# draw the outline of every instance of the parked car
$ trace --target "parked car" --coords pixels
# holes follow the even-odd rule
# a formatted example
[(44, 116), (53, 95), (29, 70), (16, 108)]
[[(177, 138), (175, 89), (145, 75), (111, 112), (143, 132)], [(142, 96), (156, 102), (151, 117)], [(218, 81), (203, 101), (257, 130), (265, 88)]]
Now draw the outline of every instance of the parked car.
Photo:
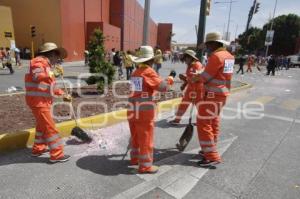
[(300, 55), (291, 55), (286, 58), (290, 59), (290, 67), (296, 67), (296, 66), (300, 67)]

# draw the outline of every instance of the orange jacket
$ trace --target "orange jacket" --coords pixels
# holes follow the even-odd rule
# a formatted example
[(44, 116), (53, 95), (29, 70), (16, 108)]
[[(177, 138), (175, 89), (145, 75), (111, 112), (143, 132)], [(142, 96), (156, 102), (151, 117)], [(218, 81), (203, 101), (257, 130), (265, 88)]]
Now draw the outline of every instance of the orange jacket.
[(129, 120), (137, 120), (142, 121), (149, 120), (153, 120), (155, 116), (155, 112), (156, 106), (155, 102), (152, 100), (156, 90), (157, 91), (163, 92), (167, 91), (167, 83), (161, 79), (155, 71), (151, 67), (147, 66), (141, 66), (133, 72), (131, 76), (132, 92), (129, 98), (130, 107), (128, 111)]
[(186, 91), (189, 92), (194, 91), (198, 92), (202, 92), (203, 90), (203, 83), (201, 82), (194, 82), (192, 81), (192, 77), (193, 77), (195, 73), (199, 73), (203, 70), (203, 66), (202, 65), (199, 61), (195, 61), (189, 66), (188, 67), (186, 71), (186, 75), (187, 85)]
[(207, 95), (214, 95), (227, 96), (230, 94), (231, 84), (231, 80), (234, 68), (234, 56), (231, 55), (227, 50), (223, 48), (219, 48), (219, 49), (212, 53), (208, 59), (208, 62), (203, 73), (199, 76), (201, 76), (201, 80), (205, 85), (205, 90), (207, 93)]
[(53, 101), (52, 97), (53, 97), (52, 93), (56, 95), (62, 95), (64, 92), (60, 89), (55, 89), (55, 78), (51, 76), (49, 72), (50, 72), (51, 67), (50, 63), (48, 59), (44, 57), (37, 57), (33, 59), (32, 59), (30, 63), (30, 66), (29, 73), (25, 74), (25, 81), (26, 97), (25, 95), (27, 105), (32, 108), (38, 107), (42, 107), (45, 108), (50, 107)]

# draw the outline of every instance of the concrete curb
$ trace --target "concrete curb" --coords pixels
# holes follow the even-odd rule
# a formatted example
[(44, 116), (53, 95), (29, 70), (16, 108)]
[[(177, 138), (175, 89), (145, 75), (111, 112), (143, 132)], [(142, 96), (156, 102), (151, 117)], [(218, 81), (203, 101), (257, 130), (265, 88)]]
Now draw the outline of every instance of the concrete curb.
[[(32, 145), (34, 141), (35, 133), (35, 128), (31, 128), (23, 131), (12, 133), (0, 134), (0, 152), (11, 151), (17, 149), (25, 148)], [(123, 110), (115, 111), (85, 118), (82, 118), (78, 120), (79, 125), (81, 128), (88, 129), (103, 128), (127, 120), (127, 109), (121, 109)], [(56, 124), (56, 126), (60, 133), (61, 137), (66, 137), (70, 136), (71, 131), (76, 125), (74, 120), (68, 121)], [(159, 113), (172, 110), (174, 108), (181, 102), (181, 98), (177, 98), (171, 100), (165, 101), (158, 103), (158, 111)]]
[[(127, 120), (127, 112), (126, 108), (121, 110), (102, 114), (85, 118), (81, 118), (78, 122), (80, 127), (86, 129), (94, 129), (103, 128)], [(0, 152), (12, 151), (12, 150), (24, 148), (33, 144), (35, 135), (35, 128), (31, 128), (33, 129), (28, 129), (20, 132), (12, 133), (0, 134)], [(71, 131), (76, 125), (74, 120), (68, 121), (56, 124), (56, 126), (60, 133), (61, 137), (66, 137), (70, 136)], [(181, 98), (176, 98), (171, 100), (165, 101), (158, 103), (158, 113), (169, 111), (177, 107), (180, 102), (181, 102)], [(252, 85), (240, 82), (245, 85), (243, 85), (237, 88), (232, 89), (232, 93), (252, 87)]]

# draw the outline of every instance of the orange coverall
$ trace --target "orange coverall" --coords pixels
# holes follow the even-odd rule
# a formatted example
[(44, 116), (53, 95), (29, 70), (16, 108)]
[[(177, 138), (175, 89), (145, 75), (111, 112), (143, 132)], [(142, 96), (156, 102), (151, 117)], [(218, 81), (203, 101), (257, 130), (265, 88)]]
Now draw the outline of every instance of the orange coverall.
[(181, 102), (178, 107), (178, 109), (176, 113), (175, 120), (176, 122), (180, 122), (181, 118), (184, 114), (189, 106), (192, 102), (195, 104), (199, 103), (202, 100), (203, 96), (204, 87), (203, 89), (203, 83), (199, 82), (194, 83), (191, 81), (191, 77), (192, 79), (194, 73), (199, 72), (202, 70), (203, 70), (203, 68), (202, 64), (198, 61), (194, 61), (192, 64), (187, 67), (186, 74), (187, 79), (186, 77), (187, 84), (186, 88), (184, 92), (184, 95)]
[(55, 78), (50, 75), (50, 70), (51, 66), (49, 60), (45, 57), (37, 57), (31, 60), (29, 73), (25, 74), (26, 102), (32, 111), (36, 121), (36, 132), (34, 144), (32, 150), (32, 154), (41, 154), (47, 150), (46, 147), (48, 146), (50, 150), (50, 159), (54, 160), (60, 158), (64, 156), (63, 148), (63, 144), (61, 139), (56, 128), (55, 127), (55, 123), (51, 115), (50, 111), (53, 100), (52, 101), (53, 94), (57, 95), (61, 95), (65, 92), (59, 89), (54, 89)]
[(248, 59), (248, 65), (246, 73), (247, 72), (251, 72), (252, 74), (252, 67), (254, 63), (254, 58), (251, 56), (249, 56)]
[(221, 111), (223, 106), (225, 105), (227, 96), (230, 94), (231, 82), (232, 75), (234, 68), (234, 58), (225, 48), (221, 48), (212, 53), (208, 59), (208, 63), (204, 71), (200, 76), (200, 82), (203, 82), (205, 86), (205, 94), (203, 102), (198, 105), (197, 127), (198, 133), (199, 142), (202, 150), (204, 154), (205, 159), (211, 161), (221, 161), (221, 157), (217, 151), (217, 143), (219, 135), (219, 131), (220, 121), (219, 115)]
[(153, 160), (153, 139), (154, 123), (156, 104), (153, 100), (153, 96), (155, 91), (159, 91), (163, 92), (167, 91), (167, 83), (161, 79), (158, 75), (150, 66), (144, 65), (140, 65), (139, 68), (134, 71), (131, 77), (131, 81), (133, 86), (133, 91), (129, 99), (130, 108), (129, 108), (127, 113), (131, 135), (131, 165), (139, 164), (139, 172), (146, 172), (150, 170), (152, 166)]

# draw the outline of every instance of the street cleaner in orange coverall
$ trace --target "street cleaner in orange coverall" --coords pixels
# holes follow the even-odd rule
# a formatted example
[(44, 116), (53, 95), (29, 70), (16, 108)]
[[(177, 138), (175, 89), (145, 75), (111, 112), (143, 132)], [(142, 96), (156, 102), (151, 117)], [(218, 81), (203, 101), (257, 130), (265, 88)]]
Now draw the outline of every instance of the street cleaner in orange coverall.
[(153, 98), (155, 91), (166, 92), (169, 86), (166, 81), (162, 80), (151, 66), (154, 64), (154, 55), (153, 48), (149, 46), (141, 46), (140, 50), (140, 54), (138, 58), (133, 61), (138, 64), (138, 68), (133, 72), (131, 76), (132, 92), (129, 98), (129, 104), (130, 106), (127, 113), (131, 135), (131, 165), (139, 165), (138, 173), (155, 173), (158, 171), (158, 167), (153, 165), (153, 140), (154, 122), (156, 111), (156, 104), (153, 100)]
[(66, 50), (62, 48), (58, 48), (56, 44), (52, 43), (44, 43), (39, 50), (39, 55), (30, 61), (30, 65), (29, 72), (25, 75), (26, 101), (27, 104), (31, 109), (36, 121), (36, 131), (34, 144), (32, 150), (32, 156), (36, 157), (40, 156), (49, 151), (47, 148), (48, 146), (50, 150), (50, 163), (65, 162), (71, 157), (64, 154), (64, 145), (58, 132), (51, 114), (51, 107), (54, 95), (58, 95), (63, 96), (63, 100), (69, 102), (72, 100), (71, 96), (65, 95), (63, 91), (54, 87), (55, 83), (55, 78), (63, 74), (63, 68), (59, 66), (54, 67), (58, 62), (59, 59), (64, 59), (67, 55)]
[(219, 117), (221, 111), (226, 102), (226, 100), (230, 93), (231, 84), (231, 80), (234, 68), (234, 57), (226, 50), (225, 46), (230, 44), (222, 39), (220, 33), (208, 33), (205, 41), (206, 47), (209, 52), (208, 62), (203, 73), (199, 74), (194, 74), (193, 81), (204, 83), (205, 89), (204, 104), (203, 102), (197, 106), (198, 110), (197, 121), (197, 127), (199, 140), (203, 156), (203, 159), (198, 162), (199, 167), (209, 167), (221, 162), (221, 158), (217, 150), (217, 143), (219, 135), (220, 118)]
[(175, 115), (175, 119), (168, 122), (171, 124), (174, 125), (180, 124), (181, 118), (185, 113), (190, 104), (196, 105), (197, 104), (202, 100), (203, 96), (203, 84), (200, 82), (192, 82), (192, 80), (193, 74), (202, 72), (203, 71), (203, 67), (199, 60), (196, 56), (196, 53), (192, 50), (186, 50), (183, 56), (183, 60), (187, 65), (186, 74), (180, 74), (179, 77), (184, 83), (181, 87), (181, 90), (184, 90), (184, 94), (181, 102), (178, 107), (178, 109)]

